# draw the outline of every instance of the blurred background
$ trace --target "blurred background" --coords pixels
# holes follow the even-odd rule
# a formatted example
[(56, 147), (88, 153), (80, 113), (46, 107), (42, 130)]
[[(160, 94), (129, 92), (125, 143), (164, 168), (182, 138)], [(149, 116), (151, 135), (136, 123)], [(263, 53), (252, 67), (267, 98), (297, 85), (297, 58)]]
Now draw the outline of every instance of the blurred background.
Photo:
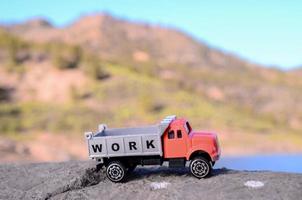
[(25, 1), (12, 0), (0, 6), (0, 162), (22, 162), (61, 161), (79, 159), (88, 160), (83, 132), (96, 130), (98, 123), (105, 123), (110, 127), (137, 126), (158, 123), (164, 116), (173, 114), (187, 118), (195, 129), (217, 131), (222, 149), (222, 159), (217, 165), (241, 169), (264, 169), (302, 172), (302, 79), (301, 56), (302, 46), (301, 1), (218, 1), (136, 1), (132, 0), (48, 1), (29, 0)]

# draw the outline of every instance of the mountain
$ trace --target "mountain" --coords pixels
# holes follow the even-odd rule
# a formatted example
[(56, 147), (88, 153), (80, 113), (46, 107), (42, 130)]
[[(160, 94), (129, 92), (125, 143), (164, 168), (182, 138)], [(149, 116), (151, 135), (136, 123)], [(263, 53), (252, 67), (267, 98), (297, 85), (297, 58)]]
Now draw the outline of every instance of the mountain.
[(51, 42), (58, 41), (66, 43), (81, 45), (87, 49), (98, 53), (98, 55), (107, 59), (119, 60), (123, 58), (127, 60), (141, 61), (156, 61), (159, 65), (172, 64), (200, 67), (241, 67), (248, 67), (252, 65), (237, 58), (235, 56), (227, 55), (220, 51), (212, 49), (189, 36), (179, 31), (158, 26), (154, 26), (145, 24), (132, 23), (106, 15), (90, 15), (80, 18), (79, 20), (68, 26), (61, 28), (52, 27), (49, 23), (44, 20), (31, 20), (22, 24), (10, 26), (7, 29), (18, 36), (31, 41), (40, 42)]
[[(253, 63), (235, 55), (212, 47), (178, 29), (129, 21), (105, 14), (85, 15), (66, 27), (56, 27), (44, 19), (35, 19), (19, 24), (8, 25), (0, 27), (0, 78), (0, 106), (1, 132), (28, 132), (46, 130), (50, 132), (81, 132), (94, 126), (101, 121), (108, 121), (113, 125), (134, 125), (153, 122), (165, 115), (173, 113), (191, 118), (192, 123), (202, 128), (222, 130), (227, 133), (233, 133), (238, 136), (237, 143), (256, 142), (261, 137), (264, 142), (257, 147), (259, 151), (273, 149), (277, 151), (290, 150), (294, 139), (299, 147), (301, 146), (302, 116), (302, 81), (297, 71), (286, 72)], [(223, 145), (232, 150), (234, 136), (223, 138)], [(282, 141), (282, 144), (276, 146), (274, 141)], [(284, 134), (288, 139), (287, 143), (284, 138)], [(251, 144), (250, 149), (255, 147)]]
[[(212, 48), (180, 31), (159, 26), (130, 22), (104, 14), (84, 16), (68, 26), (61, 28), (57, 28), (42, 20), (39, 22), (27, 22), (22, 25), (12, 26), (8, 28), (10, 32), (24, 39), (36, 42), (60, 42), (79, 45), (89, 51), (93, 52), (102, 59), (104, 60), (131, 65), (137, 68), (151, 67), (154, 75), (164, 78), (168, 76), (188, 88), (193, 88), (211, 97), (216, 98), (212, 93), (221, 93), (221, 98), (225, 101), (250, 107), (255, 111), (267, 113), (274, 115), (281, 113), (286, 113), (287, 117), (290, 113), (302, 112), (302, 105), (297, 103), (301, 100), (300, 91), (301, 81), (293, 80), (284, 72), (274, 69), (270, 69), (243, 60), (234, 55)], [(290, 105), (295, 105), (294, 111), (288, 109)], [(285, 118), (282, 116), (274, 116), (277, 118)], [(295, 98), (291, 98), (294, 92)]]

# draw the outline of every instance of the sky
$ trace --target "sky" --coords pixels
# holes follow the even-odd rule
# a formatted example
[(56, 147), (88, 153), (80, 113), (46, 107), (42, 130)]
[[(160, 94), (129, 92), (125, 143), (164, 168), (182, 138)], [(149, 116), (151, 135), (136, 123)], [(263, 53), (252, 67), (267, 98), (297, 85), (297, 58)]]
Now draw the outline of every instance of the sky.
[(253, 0), (238, 1), (232, 0), (209, 1), (203, 0), (175, 0), (171, 1), (165, 0), (154, 0), (150, 1), (142, 0), (47, 0), (8, 0), (10, 1), (0, 0), (3, 1), (0, 5), (0, 23), (13, 23), (20, 22), (33, 17), (45, 17), (57, 26), (63, 26), (79, 18), (79, 16), (97, 12), (106, 12), (118, 17), (128, 19), (134, 21), (144, 22), (166, 26), (179, 29), (189, 34), (195, 38), (211, 46), (237, 55), (252, 62), (262, 64), (271, 67), (278, 67), (284, 69), (289, 69), (295, 67), (302, 66), (302, 1), (296, 0), (265, 0), (261, 1)]

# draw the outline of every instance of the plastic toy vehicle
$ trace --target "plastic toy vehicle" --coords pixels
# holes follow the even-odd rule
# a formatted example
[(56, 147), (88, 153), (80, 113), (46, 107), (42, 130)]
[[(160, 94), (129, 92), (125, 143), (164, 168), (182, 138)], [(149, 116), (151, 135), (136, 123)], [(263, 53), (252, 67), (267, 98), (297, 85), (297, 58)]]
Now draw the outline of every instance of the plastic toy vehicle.
[(137, 165), (162, 165), (164, 161), (169, 161), (169, 167), (185, 167), (186, 162), (190, 161), (189, 169), (192, 175), (198, 178), (203, 178), (210, 175), (213, 166), (220, 156), (220, 150), (216, 134), (203, 132), (193, 131), (188, 121), (184, 119), (179, 119), (174, 116), (168, 116), (157, 125), (141, 127), (127, 128), (119, 128), (109, 129), (103, 124), (99, 125), (99, 130), (95, 134), (91, 132), (86, 132), (85, 135), (87, 140), (88, 146), (89, 157), (96, 160), (98, 167), (106, 166), (106, 176), (113, 182), (120, 182), (125, 181), (126, 175), (134, 170)]

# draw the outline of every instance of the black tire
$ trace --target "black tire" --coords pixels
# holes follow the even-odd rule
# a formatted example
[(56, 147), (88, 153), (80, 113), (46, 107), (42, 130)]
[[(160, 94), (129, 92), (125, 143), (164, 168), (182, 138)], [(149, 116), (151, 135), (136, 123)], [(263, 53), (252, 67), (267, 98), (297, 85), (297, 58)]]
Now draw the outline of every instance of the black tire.
[(193, 176), (200, 179), (203, 178), (207, 177), (211, 174), (212, 170), (212, 166), (208, 160), (202, 157), (196, 157), (192, 159), (189, 166), (190, 171)]
[(123, 182), (125, 180), (126, 176), (126, 169), (123, 163), (119, 161), (112, 161), (107, 165), (106, 170), (106, 175), (109, 180), (113, 182)]

